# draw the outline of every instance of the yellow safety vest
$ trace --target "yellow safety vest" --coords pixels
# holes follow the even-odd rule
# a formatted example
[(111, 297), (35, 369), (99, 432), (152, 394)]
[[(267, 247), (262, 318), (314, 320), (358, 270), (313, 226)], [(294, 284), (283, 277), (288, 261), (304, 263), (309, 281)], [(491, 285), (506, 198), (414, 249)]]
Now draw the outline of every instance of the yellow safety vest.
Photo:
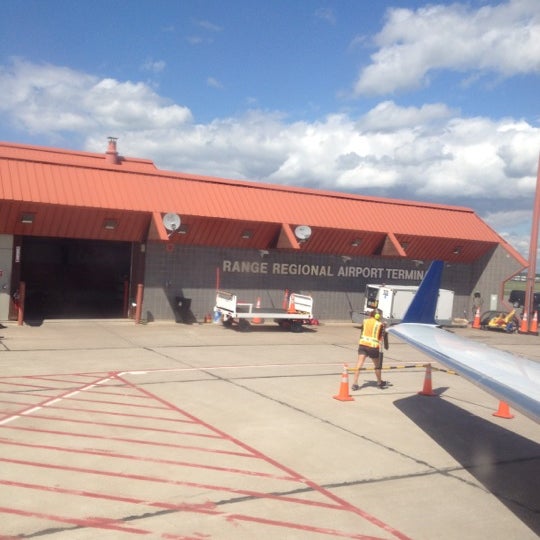
[(361, 336), (358, 344), (374, 348), (378, 348), (380, 345), (380, 341), (383, 327), (382, 323), (373, 318), (369, 318), (364, 321), (363, 328)]

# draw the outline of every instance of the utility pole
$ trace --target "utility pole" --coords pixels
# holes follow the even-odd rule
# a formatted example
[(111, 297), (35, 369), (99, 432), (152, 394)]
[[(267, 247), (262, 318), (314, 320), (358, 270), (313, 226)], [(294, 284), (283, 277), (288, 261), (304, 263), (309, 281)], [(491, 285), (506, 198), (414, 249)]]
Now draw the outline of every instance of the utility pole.
[(540, 154), (539, 156), (537, 174), (536, 194), (535, 194), (530, 241), (528, 263), (529, 263), (527, 275), (524, 308), (524, 314), (527, 314), (528, 321), (531, 321), (532, 317), (533, 304), (536, 273), (536, 266), (538, 243), (538, 235), (540, 216)]

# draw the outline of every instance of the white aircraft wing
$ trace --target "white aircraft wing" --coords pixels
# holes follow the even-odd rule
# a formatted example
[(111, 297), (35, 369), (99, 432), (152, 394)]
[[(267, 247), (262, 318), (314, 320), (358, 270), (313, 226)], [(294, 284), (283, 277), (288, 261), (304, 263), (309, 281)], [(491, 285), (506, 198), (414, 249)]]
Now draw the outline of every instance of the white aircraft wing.
[(389, 328), (388, 332), (405, 341), (440, 362), (448, 368), (454, 370), (470, 381), (513, 407), (536, 422), (540, 422), (540, 362), (521, 356), (490, 347), (484, 344), (460, 337), (437, 326), (434, 318), (438, 292), (444, 263), (435, 260), (430, 267), (403, 319), (402, 323)]

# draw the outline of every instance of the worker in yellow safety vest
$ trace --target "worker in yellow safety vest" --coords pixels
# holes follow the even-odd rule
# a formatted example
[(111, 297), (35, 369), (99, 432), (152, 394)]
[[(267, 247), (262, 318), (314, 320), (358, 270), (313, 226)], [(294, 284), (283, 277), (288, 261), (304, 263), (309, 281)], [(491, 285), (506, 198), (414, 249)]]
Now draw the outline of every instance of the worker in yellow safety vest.
[(354, 391), (359, 390), (358, 382), (359, 374), (367, 357), (371, 358), (374, 364), (378, 387), (382, 389), (388, 386), (388, 382), (382, 380), (381, 376), (382, 364), (382, 351), (381, 346), (384, 342), (384, 347), (388, 349), (388, 342), (384, 324), (381, 320), (381, 316), (378, 310), (373, 310), (368, 318), (364, 320), (361, 334), (358, 344), (358, 360), (354, 375), (352, 389)]

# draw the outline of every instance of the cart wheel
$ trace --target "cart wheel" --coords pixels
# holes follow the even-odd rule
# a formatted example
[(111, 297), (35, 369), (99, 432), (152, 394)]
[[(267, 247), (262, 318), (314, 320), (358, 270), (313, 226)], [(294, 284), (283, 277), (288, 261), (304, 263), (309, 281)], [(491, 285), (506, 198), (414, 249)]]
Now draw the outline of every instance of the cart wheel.
[(251, 329), (251, 325), (248, 320), (244, 319), (240, 319), (238, 323), (238, 326), (240, 331), (245, 332), (249, 331)]
[(303, 328), (302, 323), (299, 321), (295, 321), (292, 321), (290, 327), (291, 332), (297, 333), (302, 332)]
[(227, 328), (228, 328), (232, 327), (233, 321), (232, 317), (227, 319), (222, 319), (222, 324)]

